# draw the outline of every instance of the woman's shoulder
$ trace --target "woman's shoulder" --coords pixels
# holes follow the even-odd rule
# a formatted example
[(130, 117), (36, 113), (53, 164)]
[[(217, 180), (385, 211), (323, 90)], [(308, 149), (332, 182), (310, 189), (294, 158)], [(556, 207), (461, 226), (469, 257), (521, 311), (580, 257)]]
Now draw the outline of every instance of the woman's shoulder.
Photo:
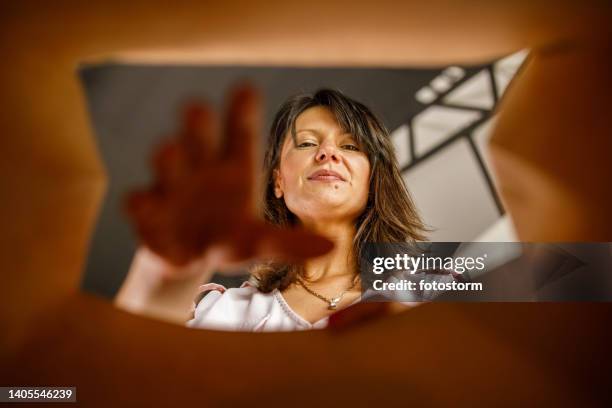
[(200, 286), (200, 294), (195, 302), (192, 319), (187, 322), (187, 327), (206, 328), (222, 330), (243, 330), (249, 326), (256, 325), (258, 321), (265, 318), (275, 300), (272, 293), (261, 293), (252, 282), (246, 281), (238, 288), (226, 288), (220, 284), (211, 283)]

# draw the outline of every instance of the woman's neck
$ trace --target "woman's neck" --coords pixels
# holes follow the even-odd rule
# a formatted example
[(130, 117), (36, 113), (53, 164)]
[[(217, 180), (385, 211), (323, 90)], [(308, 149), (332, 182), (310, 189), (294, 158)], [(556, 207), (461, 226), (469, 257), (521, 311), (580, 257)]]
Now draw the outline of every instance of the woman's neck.
[(305, 269), (307, 280), (314, 282), (342, 276), (352, 277), (355, 273), (356, 265), (353, 252), (353, 241), (355, 234), (355, 228), (353, 223), (327, 223), (312, 224), (304, 225), (304, 227), (325, 237), (334, 242), (334, 248), (326, 255), (310, 260), (305, 263)]

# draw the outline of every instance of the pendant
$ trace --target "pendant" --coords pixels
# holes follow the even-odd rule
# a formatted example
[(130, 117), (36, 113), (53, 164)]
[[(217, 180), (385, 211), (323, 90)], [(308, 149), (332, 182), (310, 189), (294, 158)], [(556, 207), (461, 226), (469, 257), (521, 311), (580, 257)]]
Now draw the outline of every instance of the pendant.
[(337, 297), (330, 300), (328, 309), (331, 310), (335, 310), (337, 306), (341, 299), (341, 297)]

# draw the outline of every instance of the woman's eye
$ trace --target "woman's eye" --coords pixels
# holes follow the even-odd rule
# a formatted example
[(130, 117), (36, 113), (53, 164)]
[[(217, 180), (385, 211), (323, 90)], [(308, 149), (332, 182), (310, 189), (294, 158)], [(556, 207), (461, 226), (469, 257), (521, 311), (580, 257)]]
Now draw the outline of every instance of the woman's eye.
[(303, 142), (299, 144), (298, 147), (306, 147), (315, 146), (315, 144), (311, 142)]
[(355, 151), (359, 151), (359, 148), (357, 146), (350, 144), (349, 144), (341, 146), (345, 149)]

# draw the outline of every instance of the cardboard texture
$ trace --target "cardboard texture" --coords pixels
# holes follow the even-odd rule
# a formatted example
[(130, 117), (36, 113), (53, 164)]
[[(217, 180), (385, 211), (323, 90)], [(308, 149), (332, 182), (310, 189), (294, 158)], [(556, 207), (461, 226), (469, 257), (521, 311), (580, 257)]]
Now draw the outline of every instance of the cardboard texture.
[(502, 197), (522, 241), (611, 241), (610, 153), (612, 149), (609, 126), (612, 59), (608, 43), (612, 12), (603, 2), (433, 2), (264, 2), (172, 3), (160, 2), (22, 2), (2, 6), (0, 126), (0, 187), (2, 295), (0, 348), (2, 385), (76, 385), (78, 401), (89, 406), (175, 404), (233, 405), (238, 403), (310, 405), (324, 403), (455, 405), (591, 404), (598, 401), (605, 380), (594, 371), (610, 362), (607, 331), (612, 309), (606, 304), (431, 304), (339, 331), (257, 334), (193, 330), (120, 312), (109, 302), (78, 291), (90, 237), (108, 180), (98, 154), (76, 69), (80, 63), (113, 60), (159, 63), (403, 66), (483, 62), (526, 48), (532, 49), (529, 60), (503, 99), (491, 146)]

